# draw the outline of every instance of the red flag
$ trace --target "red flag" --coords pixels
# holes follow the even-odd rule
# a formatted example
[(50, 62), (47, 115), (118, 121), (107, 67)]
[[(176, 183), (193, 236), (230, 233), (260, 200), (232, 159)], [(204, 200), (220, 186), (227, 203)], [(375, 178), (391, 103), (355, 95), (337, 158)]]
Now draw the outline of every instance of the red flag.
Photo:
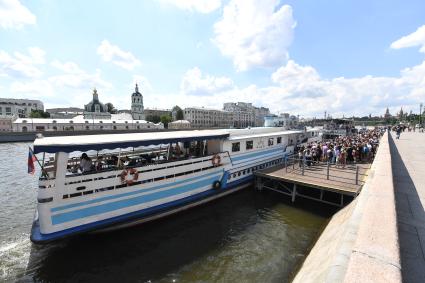
[(33, 154), (31, 150), (29, 150), (28, 161), (28, 172), (29, 174), (33, 174), (35, 173), (35, 169), (34, 162), (36, 161), (36, 157)]

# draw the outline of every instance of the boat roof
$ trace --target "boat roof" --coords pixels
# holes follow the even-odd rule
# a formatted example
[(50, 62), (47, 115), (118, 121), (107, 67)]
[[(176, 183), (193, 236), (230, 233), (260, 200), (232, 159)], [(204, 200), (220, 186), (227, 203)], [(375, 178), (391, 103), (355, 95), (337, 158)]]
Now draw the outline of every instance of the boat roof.
[(284, 130), (286, 131), (281, 131), (265, 133), (261, 133), (248, 135), (244, 135), (232, 136), (228, 139), (232, 141), (246, 139), (255, 138), (268, 137), (272, 137), (284, 135), (300, 133), (305, 132), (301, 130)]
[(48, 153), (81, 151), (98, 150), (134, 147), (154, 145), (167, 144), (173, 142), (197, 141), (215, 139), (224, 139), (229, 137), (229, 132), (225, 130), (192, 130), (190, 131), (181, 131), (159, 132), (139, 133), (117, 134), (89, 135), (67, 136), (37, 138), (34, 143), (34, 153), (39, 153), (44, 152)]

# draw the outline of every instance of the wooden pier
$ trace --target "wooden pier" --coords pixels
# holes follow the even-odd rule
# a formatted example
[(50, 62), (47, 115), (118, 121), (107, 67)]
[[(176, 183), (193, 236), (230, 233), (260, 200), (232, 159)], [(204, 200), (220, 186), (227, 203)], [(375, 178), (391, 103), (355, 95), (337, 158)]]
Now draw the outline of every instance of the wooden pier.
[(302, 162), (298, 162), (298, 159), (293, 158), (286, 161), (284, 165), (274, 167), (261, 170), (255, 172), (255, 183), (258, 190), (268, 189), (274, 191), (290, 196), (293, 203), (297, 197), (301, 197), (341, 207), (349, 202), (358, 195), (365, 181), (370, 164), (352, 164), (346, 165), (344, 169), (331, 164), (320, 162), (308, 166)]

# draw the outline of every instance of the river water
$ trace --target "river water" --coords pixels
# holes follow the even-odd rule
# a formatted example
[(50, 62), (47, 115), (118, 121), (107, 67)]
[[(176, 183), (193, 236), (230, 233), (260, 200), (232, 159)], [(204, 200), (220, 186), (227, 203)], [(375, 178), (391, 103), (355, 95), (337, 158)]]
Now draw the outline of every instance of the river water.
[(26, 173), (27, 168), (28, 144), (22, 143), (0, 144), (0, 198), (1, 202), (0, 215), (0, 281), (43, 282), (115, 282), (119, 281), (128, 282), (286, 282), (292, 276), (292, 272), (303, 259), (333, 211), (313, 203), (299, 203), (295, 206), (289, 203), (286, 198), (271, 192), (257, 192), (252, 188), (247, 189), (200, 207), (151, 223), (110, 233), (86, 235), (76, 238), (42, 246), (32, 244), (28, 239), (36, 203), (37, 173), (33, 176)]

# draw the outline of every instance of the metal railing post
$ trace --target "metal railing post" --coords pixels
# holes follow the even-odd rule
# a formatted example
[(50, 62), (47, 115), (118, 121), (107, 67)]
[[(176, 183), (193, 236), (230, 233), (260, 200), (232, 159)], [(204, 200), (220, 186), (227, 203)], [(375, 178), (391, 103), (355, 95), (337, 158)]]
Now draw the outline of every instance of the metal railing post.
[(356, 178), (355, 182), (356, 180), (356, 185), (358, 185), (359, 170), (359, 166), (357, 164), (356, 167)]
[(284, 161), (286, 173), (287, 173), (287, 160), (285, 157)]
[(327, 163), (327, 180), (329, 180), (330, 167), (330, 163)]
[(305, 164), (303, 159), (302, 162), (302, 174), (304, 177)]

